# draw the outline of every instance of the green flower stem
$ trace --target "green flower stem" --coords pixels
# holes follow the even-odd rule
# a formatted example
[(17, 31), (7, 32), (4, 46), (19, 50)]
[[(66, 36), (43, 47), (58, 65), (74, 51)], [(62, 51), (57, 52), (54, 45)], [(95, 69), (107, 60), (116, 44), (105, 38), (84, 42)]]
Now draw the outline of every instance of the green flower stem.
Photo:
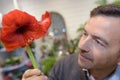
[(27, 52), (32, 63), (34, 68), (36, 69), (40, 68), (39, 67), (37, 63), (31, 50), (29, 45), (28, 45), (24, 48), (26, 48)]

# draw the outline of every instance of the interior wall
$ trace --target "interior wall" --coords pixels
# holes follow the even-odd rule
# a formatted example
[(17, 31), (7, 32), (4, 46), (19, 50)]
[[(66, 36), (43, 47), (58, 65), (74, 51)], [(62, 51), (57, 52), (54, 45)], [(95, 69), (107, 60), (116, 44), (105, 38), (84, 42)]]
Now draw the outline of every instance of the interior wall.
[[(68, 38), (75, 38), (77, 35), (76, 30), (79, 28), (80, 24), (84, 23), (89, 17), (89, 11), (96, 6), (95, 1), (97, 0), (15, 0), (19, 3), (18, 4), (19, 9), (23, 10), (31, 14), (32, 15), (33, 15), (39, 20), (41, 19), (41, 15), (47, 10), (48, 11), (52, 11), (56, 12), (55, 11), (61, 14), (64, 18), (66, 23), (67, 29)], [(14, 5), (12, 0), (0, 0), (0, 13), (4, 14), (13, 9), (14, 9)]]
[[(47, 10), (48, 11), (52, 11), (56, 12), (55, 11), (61, 14), (64, 18), (66, 23), (67, 31), (68, 31), (67, 34), (69, 39), (73, 39), (77, 37), (78, 35), (79, 34), (75, 31), (80, 27), (80, 25), (85, 23), (89, 17), (89, 13), (93, 8), (97, 6), (97, 4), (95, 2), (98, 0), (0, 0), (0, 13), (4, 14), (6, 13), (12, 9), (16, 8), (15, 7), (13, 3), (13, 1), (17, 1), (18, 3), (18, 8), (27, 12), (34, 16), (39, 20), (41, 19), (41, 15)], [(113, 0), (108, 0), (111, 1), (115, 1)]]

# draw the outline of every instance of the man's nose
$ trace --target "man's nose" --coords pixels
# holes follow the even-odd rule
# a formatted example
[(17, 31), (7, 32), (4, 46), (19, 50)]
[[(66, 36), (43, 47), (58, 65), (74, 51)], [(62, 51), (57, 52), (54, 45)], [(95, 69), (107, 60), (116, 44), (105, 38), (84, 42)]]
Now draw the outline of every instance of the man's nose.
[(83, 52), (89, 52), (90, 48), (91, 46), (92, 48), (91, 43), (91, 39), (92, 38), (88, 37), (84, 39), (82, 39), (80, 40), (78, 46), (79, 50), (81, 50)]

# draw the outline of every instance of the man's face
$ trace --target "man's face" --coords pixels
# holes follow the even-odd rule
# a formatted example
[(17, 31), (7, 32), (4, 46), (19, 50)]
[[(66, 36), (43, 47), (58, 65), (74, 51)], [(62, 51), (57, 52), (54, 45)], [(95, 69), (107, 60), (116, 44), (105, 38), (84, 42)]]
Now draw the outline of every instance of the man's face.
[(97, 17), (93, 17), (89, 19), (84, 29), (84, 34), (83, 34), (79, 43), (78, 47), (80, 51), (78, 58), (78, 62), (81, 67), (89, 69), (96, 69), (107, 68), (113, 66), (114, 66), (118, 63), (120, 56), (120, 19), (118, 18), (113, 17), (99, 16), (95, 16)]

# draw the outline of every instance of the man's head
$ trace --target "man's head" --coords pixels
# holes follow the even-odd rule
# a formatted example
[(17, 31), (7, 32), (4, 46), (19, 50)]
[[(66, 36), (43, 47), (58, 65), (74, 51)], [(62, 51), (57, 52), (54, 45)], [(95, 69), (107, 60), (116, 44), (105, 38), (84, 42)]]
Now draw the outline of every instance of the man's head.
[(99, 15), (109, 16), (116, 17), (120, 17), (120, 5), (108, 4), (110, 5), (107, 5), (99, 6), (93, 9), (90, 14), (90, 17), (93, 17)]
[(80, 53), (78, 59), (79, 64), (84, 68), (93, 69), (102, 69), (113, 67), (115, 67), (120, 60), (120, 6), (114, 5), (103, 5), (105, 6), (100, 6), (96, 8), (91, 12), (90, 19), (88, 20), (86, 25), (84, 29), (84, 33), (79, 43), (78, 47), (80, 51)]

